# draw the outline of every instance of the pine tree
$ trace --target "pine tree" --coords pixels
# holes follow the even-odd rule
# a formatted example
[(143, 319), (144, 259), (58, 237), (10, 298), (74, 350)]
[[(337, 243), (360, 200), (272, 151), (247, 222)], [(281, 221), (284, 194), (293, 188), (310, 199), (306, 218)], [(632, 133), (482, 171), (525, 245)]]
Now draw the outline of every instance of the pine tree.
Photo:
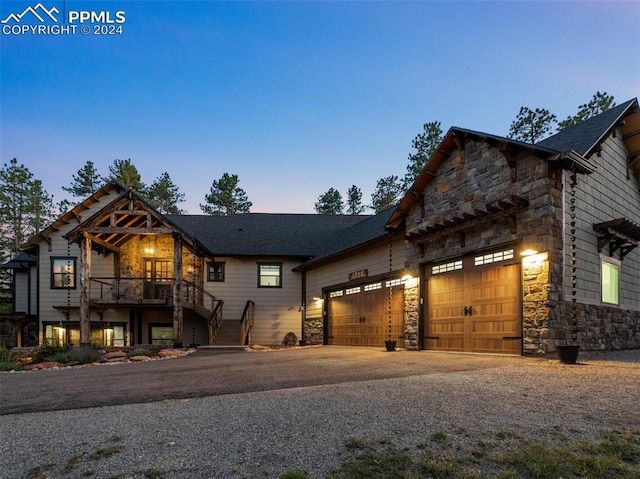
[(84, 198), (89, 196), (101, 188), (104, 183), (104, 179), (99, 175), (92, 161), (87, 161), (82, 169), (78, 170), (77, 175), (73, 175), (72, 180), (72, 184), (68, 187), (63, 186), (62, 189), (70, 193), (77, 198)]
[(512, 123), (509, 130), (508, 137), (523, 142), (533, 144), (544, 138), (552, 129), (552, 124), (557, 122), (557, 117), (545, 109), (536, 108), (534, 111), (527, 107), (521, 107), (516, 119)]
[(146, 196), (146, 188), (137, 169), (133, 164), (130, 159), (123, 160), (115, 159), (113, 165), (109, 167), (110, 176), (108, 178), (108, 182), (115, 182), (124, 188), (132, 191), (144, 197)]
[(201, 210), (206, 214), (221, 215), (225, 216), (237, 213), (249, 213), (252, 204), (248, 199), (246, 192), (238, 186), (239, 180), (236, 174), (231, 175), (225, 172), (219, 180), (214, 180), (210, 189), (210, 193), (205, 196), (205, 203), (200, 205)]
[(399, 200), (403, 190), (400, 182), (398, 176), (392, 175), (391, 176), (385, 177), (378, 180), (375, 191), (371, 196), (372, 203), (371, 207), (375, 210), (376, 214), (381, 212), (395, 205)]
[(343, 208), (342, 196), (337, 189), (332, 187), (317, 198), (319, 199), (315, 204), (315, 211), (319, 214), (330, 214), (337, 215), (342, 214)]
[(567, 117), (566, 119), (558, 123), (558, 131), (562, 130), (569, 127), (586, 120), (603, 112), (615, 106), (614, 97), (611, 95), (597, 91), (589, 102), (579, 106), (576, 115)]
[(407, 166), (407, 172), (403, 180), (403, 189), (406, 190), (410, 187), (426, 165), (429, 159), (443, 140), (443, 134), (440, 122), (436, 121), (423, 124), (423, 132), (418, 134), (412, 142), (412, 146), (417, 152), (408, 155), (409, 162)]
[(366, 208), (362, 203), (362, 197), (363, 195), (361, 189), (356, 186), (357, 185), (352, 185), (347, 192), (347, 198), (346, 202), (347, 208), (347, 214), (352, 215), (356, 215), (360, 214), (364, 212)]
[(185, 195), (179, 192), (179, 187), (173, 183), (167, 171), (165, 172), (153, 182), (147, 191), (147, 197), (150, 204), (160, 212), (167, 214), (181, 214), (184, 212), (176, 205), (184, 201)]

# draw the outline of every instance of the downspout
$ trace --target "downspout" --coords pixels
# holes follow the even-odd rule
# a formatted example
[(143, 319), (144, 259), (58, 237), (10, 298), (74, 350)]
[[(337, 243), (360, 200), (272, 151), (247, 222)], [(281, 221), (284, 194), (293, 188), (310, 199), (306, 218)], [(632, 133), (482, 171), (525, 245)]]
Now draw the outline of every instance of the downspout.
[(306, 269), (302, 268), (301, 292), (301, 339), (306, 341), (305, 334), (306, 309)]

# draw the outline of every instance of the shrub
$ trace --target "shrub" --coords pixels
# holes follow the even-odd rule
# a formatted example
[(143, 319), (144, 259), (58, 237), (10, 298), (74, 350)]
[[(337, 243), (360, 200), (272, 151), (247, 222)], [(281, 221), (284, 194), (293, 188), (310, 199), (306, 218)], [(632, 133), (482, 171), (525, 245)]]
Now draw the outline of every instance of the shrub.
[(0, 371), (18, 371), (22, 370), (22, 367), (16, 363), (4, 361), (0, 361)]
[(20, 357), (18, 353), (12, 349), (8, 349), (3, 346), (0, 346), (0, 362), (5, 363), (19, 364)]
[(67, 353), (71, 350), (71, 345), (49, 345), (45, 344), (35, 349), (32, 355), (33, 362), (38, 363), (47, 361), (51, 361), (55, 360), (56, 355), (60, 353)]
[(148, 356), (150, 355), (150, 351), (146, 349), (136, 349), (132, 351), (131, 350), (128, 354), (128, 357), (139, 356)]
[(80, 346), (72, 350), (70, 354), (72, 362), (76, 362), (82, 364), (88, 364), (98, 362), (103, 362), (103, 358), (102, 353), (100, 350), (90, 346)]

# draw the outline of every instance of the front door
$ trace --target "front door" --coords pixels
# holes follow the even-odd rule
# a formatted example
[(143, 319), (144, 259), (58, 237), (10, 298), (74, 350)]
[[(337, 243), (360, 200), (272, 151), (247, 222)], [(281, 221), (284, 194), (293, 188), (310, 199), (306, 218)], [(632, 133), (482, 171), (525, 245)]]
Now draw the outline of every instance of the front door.
[(149, 300), (168, 300), (171, 296), (173, 273), (173, 262), (168, 260), (150, 259), (144, 259), (144, 276), (145, 280), (144, 295), (144, 299)]

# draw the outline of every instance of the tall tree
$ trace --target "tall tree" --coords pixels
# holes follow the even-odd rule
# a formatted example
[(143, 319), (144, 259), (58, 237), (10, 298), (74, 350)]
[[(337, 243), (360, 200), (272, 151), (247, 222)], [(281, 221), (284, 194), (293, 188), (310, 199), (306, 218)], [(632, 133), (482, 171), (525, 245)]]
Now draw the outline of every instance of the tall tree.
[(0, 242), (0, 253), (7, 252), (12, 255), (17, 254), (21, 245), (30, 237), (45, 227), (52, 219), (52, 197), (43, 189), (41, 181), (34, 179), (31, 171), (25, 166), (19, 163), (14, 157), (8, 164), (5, 163), (0, 171), (0, 225), (1, 231)]
[(77, 171), (77, 175), (73, 175), (71, 184), (69, 187), (63, 186), (62, 189), (70, 193), (77, 198), (84, 198), (96, 192), (104, 183), (104, 179), (99, 174), (92, 161), (87, 161), (83, 168)]
[(558, 131), (562, 130), (569, 127), (586, 120), (603, 112), (615, 106), (614, 97), (611, 95), (597, 91), (589, 102), (579, 106), (576, 115), (567, 117), (566, 119), (558, 123)]
[(545, 109), (536, 108), (534, 111), (527, 107), (521, 107), (516, 119), (512, 123), (509, 130), (508, 137), (520, 141), (533, 144), (542, 139), (552, 130), (552, 126), (557, 120), (556, 116)]
[(225, 172), (219, 180), (214, 180), (210, 189), (210, 193), (205, 196), (205, 204), (200, 204), (201, 209), (205, 214), (220, 215), (230, 215), (236, 213), (249, 213), (252, 204), (248, 199), (246, 192), (238, 186), (239, 180), (236, 174), (231, 175)]
[(400, 182), (398, 176), (392, 175), (378, 180), (374, 193), (372, 193), (371, 198), (372, 203), (371, 207), (375, 210), (376, 214), (381, 212), (395, 205), (399, 200), (403, 190)]
[(342, 196), (338, 190), (332, 187), (317, 198), (319, 199), (315, 204), (315, 211), (319, 214), (329, 214), (338, 215), (343, 213), (343, 205)]
[(357, 185), (353, 185), (348, 189), (347, 194), (346, 204), (347, 210), (347, 214), (352, 215), (356, 215), (360, 214), (364, 212), (366, 208), (362, 203), (362, 197), (363, 195), (361, 189), (356, 186)]
[(153, 182), (147, 191), (147, 198), (149, 203), (161, 213), (176, 214), (181, 214), (184, 212), (176, 205), (184, 201), (185, 195), (179, 191), (179, 187), (173, 183), (167, 171), (165, 172)]
[(109, 170), (110, 174), (107, 181), (112, 181), (117, 183), (124, 188), (131, 190), (145, 197), (146, 188), (137, 169), (130, 159), (123, 160), (115, 159), (113, 165), (109, 166)]
[(427, 162), (431, 156), (443, 139), (443, 134), (439, 120), (423, 124), (423, 132), (419, 133), (412, 141), (412, 146), (417, 152), (409, 154), (408, 158), (409, 162), (407, 166), (407, 171), (403, 180), (403, 187), (406, 191), (412, 184), (425, 167)]

